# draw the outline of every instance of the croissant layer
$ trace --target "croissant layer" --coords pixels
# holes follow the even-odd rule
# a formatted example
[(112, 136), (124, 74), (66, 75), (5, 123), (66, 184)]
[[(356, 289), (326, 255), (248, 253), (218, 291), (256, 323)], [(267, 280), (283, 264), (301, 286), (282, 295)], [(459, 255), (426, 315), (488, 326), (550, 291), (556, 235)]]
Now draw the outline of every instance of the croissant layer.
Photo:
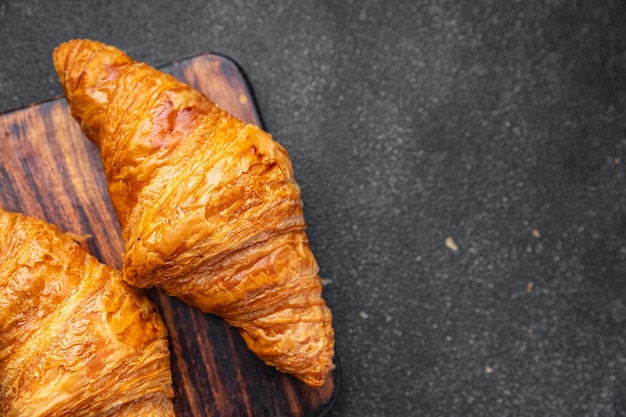
[(73, 115), (89, 139), (98, 145), (112, 201), (120, 223), (126, 247), (123, 262), (123, 278), (135, 287), (157, 286), (206, 312), (217, 314), (239, 329), (249, 348), (267, 363), (292, 374), (311, 385), (320, 386), (333, 366), (334, 338), (331, 313), (323, 299), (318, 267), (306, 237), (302, 201), (287, 151), (259, 127), (244, 123), (222, 110), (201, 93), (144, 63), (134, 61), (119, 49), (90, 40), (73, 40), (59, 46), (53, 53), (54, 63)]
[(0, 208), (0, 416), (122, 416), (139, 415), (131, 410), (141, 410), (144, 416), (173, 416), (173, 395), (167, 331), (155, 306), (138, 290), (125, 283), (119, 272), (100, 263), (74, 240), (75, 236), (63, 233), (48, 223)]

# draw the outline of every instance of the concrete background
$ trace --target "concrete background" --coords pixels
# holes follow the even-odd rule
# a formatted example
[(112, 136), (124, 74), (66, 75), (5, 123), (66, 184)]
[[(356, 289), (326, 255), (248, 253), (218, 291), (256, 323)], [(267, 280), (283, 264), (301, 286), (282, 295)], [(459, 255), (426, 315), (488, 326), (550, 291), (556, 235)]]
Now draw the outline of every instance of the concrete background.
[(366, 1), (270, 2), (248, 1), (1, 1), (0, 6), (0, 112), (62, 94), (49, 55), (56, 44), (74, 37), (88, 37), (118, 46), (136, 58), (157, 66), (206, 51), (222, 53), (237, 61), (249, 77), (268, 130), (289, 150), (303, 195), (309, 236), (324, 278), (332, 280), (323, 293), (333, 312), (343, 372), (341, 391), (330, 416), (626, 416), (626, 3), (622, 1)]

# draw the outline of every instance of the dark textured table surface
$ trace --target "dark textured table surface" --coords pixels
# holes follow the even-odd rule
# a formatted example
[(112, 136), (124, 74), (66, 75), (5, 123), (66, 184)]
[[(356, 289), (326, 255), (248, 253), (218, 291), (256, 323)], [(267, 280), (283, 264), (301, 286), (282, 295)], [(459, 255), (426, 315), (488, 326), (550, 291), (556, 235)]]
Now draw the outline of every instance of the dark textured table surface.
[(289, 150), (302, 191), (311, 242), (324, 278), (331, 280), (323, 292), (333, 312), (343, 372), (341, 388), (331, 416), (626, 416), (626, 4), (622, 1), (374, 1), (267, 2), (225, 1), (1, 1), (0, 6), (0, 112), (62, 94), (49, 57), (55, 45), (72, 37), (88, 37), (121, 47), (135, 58), (159, 65), (207, 51), (225, 54), (240, 64), (251, 82), (267, 129)]

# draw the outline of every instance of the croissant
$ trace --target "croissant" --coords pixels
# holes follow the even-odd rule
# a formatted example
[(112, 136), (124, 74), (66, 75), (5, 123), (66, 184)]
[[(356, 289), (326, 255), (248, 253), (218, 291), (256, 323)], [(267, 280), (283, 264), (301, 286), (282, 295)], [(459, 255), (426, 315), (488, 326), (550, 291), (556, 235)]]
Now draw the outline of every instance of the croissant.
[(287, 151), (257, 126), (245, 123), (223, 111), (203, 94), (144, 63), (137, 62), (115, 47), (89, 40), (72, 40), (57, 47), (53, 54), (54, 64), (72, 113), (87, 137), (99, 147), (111, 199), (120, 223), (125, 246), (122, 271), (125, 280), (132, 285), (144, 288), (156, 286), (207, 313), (216, 314), (238, 329), (250, 350), (269, 365), (295, 376), (310, 386), (321, 386), (333, 368), (334, 338), (331, 313), (323, 298), (319, 269), (306, 236), (302, 201)]
[(172, 381), (166, 329), (155, 306), (140, 292), (124, 282), (119, 272), (100, 263), (75, 241), (76, 236), (65, 234), (46, 222), (0, 208), (0, 416), (17, 416), (174, 416)]

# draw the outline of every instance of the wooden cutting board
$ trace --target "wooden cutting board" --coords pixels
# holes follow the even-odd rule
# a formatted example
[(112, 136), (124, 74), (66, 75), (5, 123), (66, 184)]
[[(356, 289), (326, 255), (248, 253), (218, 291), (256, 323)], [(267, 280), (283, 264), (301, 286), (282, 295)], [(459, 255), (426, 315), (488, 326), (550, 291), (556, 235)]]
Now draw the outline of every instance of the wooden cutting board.
[[(0, 115), (0, 202), (5, 208), (47, 220), (67, 232), (91, 236), (86, 242), (86, 248), (104, 263), (120, 268), (124, 247), (119, 228), (108, 194), (98, 149), (85, 138), (71, 115), (64, 99), (60, 98), (36, 104)], [(218, 317), (205, 314), (155, 289), (146, 292), (158, 305), (169, 330), (175, 393), (175, 406), (178, 416), (282, 416), (305, 417), (322, 416), (330, 409), (338, 391), (339, 372), (337, 367), (321, 388), (311, 388), (292, 377), (278, 372), (264, 364), (250, 353), (238, 333)], [(160, 68), (202, 91), (221, 107), (235, 116), (250, 123), (262, 124), (249, 86), (237, 65), (225, 57), (213, 54), (203, 54)]]

